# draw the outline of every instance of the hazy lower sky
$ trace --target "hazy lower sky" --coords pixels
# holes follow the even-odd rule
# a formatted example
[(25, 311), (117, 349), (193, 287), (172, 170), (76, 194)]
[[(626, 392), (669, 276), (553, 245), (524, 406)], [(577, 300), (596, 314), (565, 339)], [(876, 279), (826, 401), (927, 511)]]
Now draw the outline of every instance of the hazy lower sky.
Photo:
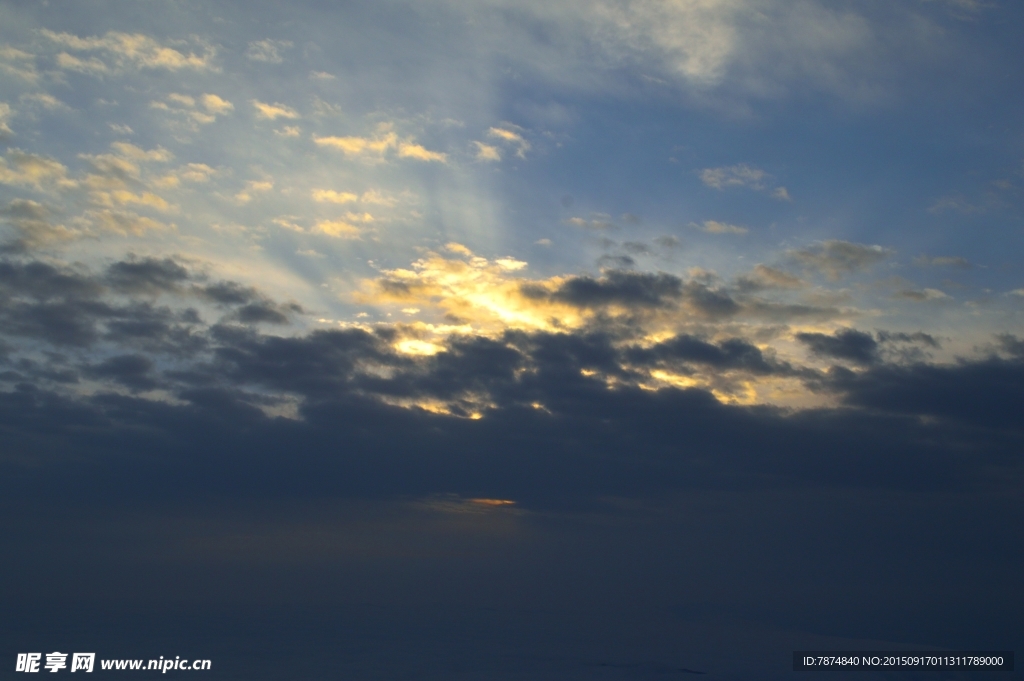
[(374, 2), (0, 2), (0, 455), (4, 495), (3, 654), (94, 646), (99, 657), (211, 657), (209, 678), (640, 679), (703, 672), (708, 679), (789, 678), (793, 649), (1011, 649), (1020, 642), (1024, 371), (1024, 173), (1022, 6), (1005, 0), (562, 0), (381, 0)]

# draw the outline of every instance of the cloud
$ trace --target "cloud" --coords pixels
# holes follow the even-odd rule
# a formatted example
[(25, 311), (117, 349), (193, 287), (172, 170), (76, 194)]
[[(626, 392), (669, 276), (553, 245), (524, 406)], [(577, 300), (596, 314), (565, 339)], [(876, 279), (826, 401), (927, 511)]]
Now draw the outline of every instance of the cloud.
[(17, 252), (44, 247), (51, 244), (67, 241), (80, 236), (80, 231), (55, 223), (51, 219), (51, 212), (46, 206), (28, 199), (14, 199), (4, 208), (0, 209), (0, 219), (14, 229), (16, 236), (14, 240), (0, 245), (0, 251)]
[[(515, 147), (516, 156), (525, 160), (526, 153), (531, 147), (530, 143), (517, 131), (510, 129), (512, 124), (505, 124), (505, 127), (492, 127), (488, 129), (488, 136), (496, 139), (508, 145)], [(482, 153), (484, 145), (479, 144)]]
[(770, 184), (771, 176), (762, 170), (744, 163), (733, 166), (703, 169), (700, 173), (701, 181), (706, 185), (720, 191), (732, 187), (745, 187), (761, 192), (769, 192), (774, 198), (787, 201), (791, 200), (786, 188), (781, 186), (772, 188)]
[(757, 264), (750, 273), (742, 275), (738, 278), (739, 289), (753, 291), (776, 288), (783, 289), (803, 289), (807, 284), (797, 277), (787, 272), (761, 264)]
[(280, 40), (264, 39), (266, 40), (254, 41), (249, 43), (245, 54), (248, 59), (253, 61), (278, 64), (283, 62), (281, 55), (281, 51), (293, 47), (293, 42), (285, 40)]
[(473, 143), (477, 148), (476, 159), (482, 161), (501, 161), (501, 156), (500, 151), (496, 146), (488, 145), (478, 141), (474, 141)]
[(40, 77), (34, 63), (35, 56), (29, 53), (10, 46), (0, 46), (0, 71), (32, 84), (36, 83)]
[(13, 132), (7, 123), (12, 115), (12, 110), (9, 104), (0, 101), (0, 138), (13, 135)]
[(922, 302), (940, 300), (946, 300), (950, 298), (947, 294), (937, 289), (931, 288), (925, 288), (921, 290), (911, 289), (903, 289), (893, 294), (893, 298), (903, 299), (918, 302)]
[(69, 107), (55, 97), (47, 93), (40, 93), (28, 93), (20, 96), (19, 101), (37, 105), (51, 111), (55, 111), (59, 110), (70, 111)]
[(148, 232), (155, 231), (164, 231), (170, 229), (171, 225), (125, 210), (108, 209), (88, 210), (83, 215), (83, 220), (103, 231), (122, 236), (134, 235), (141, 236)]
[(251, 101), (257, 112), (257, 117), (269, 120), (275, 120), (278, 118), (295, 119), (300, 117), (298, 113), (292, 108), (280, 103), (268, 104), (255, 99)]
[[(212, 47), (203, 46), (202, 55), (191, 52), (185, 53), (162, 44), (153, 38), (142, 34), (129, 34), (112, 30), (103, 36), (82, 38), (68, 33), (57, 33), (44, 28), (39, 33), (59, 45), (74, 51), (85, 52), (100, 52), (113, 62), (113, 67), (119, 70), (130, 68), (141, 69), (162, 69), (174, 71), (183, 69), (212, 70), (215, 51)], [(84, 60), (62, 52), (58, 57), (57, 64), (62, 68), (100, 75), (112, 69), (109, 65), (94, 57)]]
[(357, 202), (365, 204), (387, 206), (393, 206), (397, 202), (395, 198), (387, 196), (375, 190), (370, 190), (364, 191), (361, 195), (353, 192), (322, 189), (315, 189), (310, 193), (314, 201), (327, 203), (344, 204)]
[(446, 163), (448, 157), (445, 153), (430, 151), (421, 145), (408, 142), (399, 142), (398, 147), (398, 156), (402, 158), (410, 158), (422, 161)]
[(314, 200), (320, 202), (341, 203), (341, 204), (358, 201), (359, 195), (349, 192), (340, 192), (333, 190), (329, 190), (318, 189), (312, 191), (312, 196)]
[[(131, 203), (156, 208), (162, 211), (171, 210), (171, 205), (164, 198), (152, 192), (140, 191), (143, 186), (160, 187), (173, 186), (176, 182), (165, 176), (158, 178), (152, 178), (147, 167), (151, 163), (167, 163), (173, 159), (173, 154), (162, 147), (147, 150), (126, 142), (115, 142), (110, 145), (113, 153), (90, 155), (85, 154), (79, 155), (90, 167), (81, 183), (88, 188), (90, 201), (94, 204), (104, 206), (125, 205)], [(193, 171), (200, 171), (197, 166)]]
[(337, 238), (350, 239), (356, 239), (361, 235), (362, 229), (343, 220), (336, 219), (334, 220), (321, 220), (317, 221), (313, 229), (314, 232)]
[(0, 157), (0, 183), (12, 185), (30, 186), (38, 190), (73, 188), (77, 183), (73, 180), (69, 179), (67, 175), (67, 168), (58, 161), (52, 158), (25, 152), (19, 149), (12, 148), (8, 150), (6, 158)]
[(806, 268), (823, 273), (831, 280), (837, 280), (845, 275), (864, 270), (890, 257), (894, 252), (877, 245), (865, 245), (837, 240), (829, 240), (808, 248), (788, 251), (787, 255)]
[(383, 160), (388, 153), (396, 153), (399, 158), (410, 158), (421, 161), (447, 163), (447, 154), (429, 150), (418, 144), (411, 138), (401, 139), (392, 129), (391, 124), (384, 123), (378, 126), (375, 136), (369, 137), (345, 137), (333, 136), (323, 137), (313, 136), (316, 144), (339, 150), (347, 156), (359, 157), (370, 160)]
[(819, 333), (796, 333), (796, 339), (805, 345), (814, 354), (823, 357), (846, 360), (860, 364), (870, 364), (878, 360), (878, 344), (873, 337), (869, 334), (852, 329), (846, 329), (835, 332), (832, 336)]
[(121, 293), (149, 295), (182, 291), (182, 285), (190, 280), (192, 276), (187, 268), (172, 258), (139, 258), (132, 256), (125, 260), (116, 262), (108, 267), (102, 280), (104, 284)]
[(275, 183), (271, 180), (252, 180), (247, 182), (244, 189), (236, 194), (234, 198), (238, 201), (243, 204), (250, 202), (258, 195), (271, 191)]
[(968, 260), (962, 257), (938, 256), (928, 256), (923, 254), (913, 258), (913, 264), (922, 267), (934, 266), (943, 267), (951, 267), (961, 269), (971, 269), (973, 266)]
[(712, 234), (746, 234), (749, 230), (744, 227), (712, 220), (703, 221), (702, 225), (698, 225), (691, 223), (692, 226)]
[(566, 223), (577, 227), (599, 230), (604, 230), (613, 229), (617, 226), (612, 222), (612, 216), (602, 213), (593, 213), (590, 218), (572, 217), (565, 220)]

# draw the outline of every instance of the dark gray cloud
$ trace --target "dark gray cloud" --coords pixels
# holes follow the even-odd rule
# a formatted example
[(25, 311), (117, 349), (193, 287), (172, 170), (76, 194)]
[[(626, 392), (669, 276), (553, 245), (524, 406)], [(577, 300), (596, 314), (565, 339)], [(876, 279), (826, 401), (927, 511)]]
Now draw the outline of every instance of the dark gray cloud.
[[(498, 337), (454, 336), (433, 356), (397, 353), (398, 327), (334, 329), (280, 336), (231, 316), (266, 299), (259, 291), (232, 284), (209, 284), (167, 262), (134, 261), (116, 290), (111, 275), (17, 262), (2, 271), (4, 319), (58, 305), (80, 310), (91, 349), (27, 356), (24, 340), (46, 340), (46, 332), (5, 325), (0, 383), (0, 536), (11, 551), (0, 572), (5, 613), (19, 613), (10, 640), (22, 645), (75, 627), (74, 616), (33, 621), (31, 607), (99, 599), (123, 623), (135, 612), (168, 612), (165, 602), (188, 603), (196, 616), (173, 631), (151, 622), (147, 631), (190, 651), (200, 642), (222, 668), (239, 671), (252, 650), (232, 656), (215, 628), (236, 632), (242, 620), (267, 623), (269, 593), (297, 609), (265, 631), (267, 667), (310, 644), (276, 643), (292, 617), (307, 623), (316, 607), (329, 609), (331, 625), (351, 603), (369, 603), (385, 640), (400, 619), (433, 598), (469, 628), (464, 643), (429, 642), (460, 661), (483, 655), (494, 670), (518, 669), (531, 678), (655, 678), (687, 668), (726, 678), (751, 678), (761, 661), (731, 676), (720, 673), (735, 651), (712, 656), (701, 646), (576, 647), (560, 630), (594, 631), (594, 640), (629, 640), (641, 626), (682, 638), (708, 636), (710, 621), (724, 623), (714, 640), (763, 645), (768, 660), (821, 634), (820, 647), (861, 636), (993, 646), (1013, 636), (1017, 602), (991, 585), (1017, 573), (1020, 542), (991, 528), (1020, 516), (1014, 485), (1022, 478), (1024, 340), (1001, 336), (993, 356), (949, 366), (892, 362), (889, 348), (936, 348), (940, 340), (919, 332), (804, 334), (807, 347), (861, 368), (815, 373), (779, 361), (746, 339), (679, 335), (645, 347), (613, 324), (564, 333), (510, 331)], [(652, 367), (802, 378), (816, 390), (831, 392), (844, 406), (798, 411), (724, 404), (706, 389), (642, 389), (636, 371)], [(706, 318), (734, 314), (739, 304), (713, 282), (621, 273), (571, 281), (556, 293), (582, 307), (631, 302), (645, 310), (682, 305)], [(537, 637), (559, 644), (553, 655), (508, 655), (511, 621), (528, 633), (543, 623), (555, 628)], [(475, 509), (476, 498), (516, 500), (508, 512)], [(934, 592), (974, 585), (959, 601), (935, 605)], [(123, 632), (102, 646), (142, 650), (144, 641)], [(211, 326), (190, 305), (199, 301), (225, 311)], [(408, 627), (433, 632), (440, 615), (428, 609)], [(224, 603), (225, 623), (210, 626), (212, 603)], [(423, 674), (373, 659), (365, 668)], [(448, 415), (402, 405), (445, 402)], [(514, 640), (523, 650), (545, 650), (546, 642)], [(410, 635), (402, 633), (397, 658), (404, 659)], [(643, 624), (627, 619), (640, 601)], [(143, 297), (110, 302), (130, 289)], [(354, 630), (371, 626), (362, 610)], [(750, 633), (737, 621), (771, 629)], [(778, 630), (800, 631), (782, 644)], [(259, 616), (237, 615), (245, 603)], [(145, 399), (155, 389), (171, 399)]]
[(105, 282), (115, 291), (133, 294), (151, 294), (178, 291), (180, 286), (190, 279), (189, 270), (171, 258), (137, 258), (131, 257), (126, 260), (114, 263), (106, 271)]
[[(650, 308), (664, 307), (683, 297), (683, 281), (678, 277), (664, 273), (652, 274), (612, 270), (607, 272), (600, 278), (585, 276), (574, 277), (566, 281), (550, 295), (552, 299), (580, 307), (593, 308), (611, 305), (623, 305)], [(534, 294), (533, 289), (524, 289), (524, 293), (530, 295)]]
[(777, 373), (788, 373), (792, 369), (786, 364), (778, 363), (765, 357), (759, 348), (742, 339), (732, 338), (716, 344), (688, 335), (680, 335), (668, 341), (662, 342), (648, 348), (630, 348), (625, 355), (631, 363), (664, 363), (683, 362), (701, 364), (718, 369), (737, 369), (761, 375)]
[(819, 333), (796, 333), (796, 338), (810, 349), (813, 354), (824, 357), (845, 360), (860, 364), (869, 364), (878, 360), (878, 343), (870, 334), (851, 329), (845, 329), (830, 335)]
[(900, 332), (879, 331), (874, 335), (854, 329), (844, 329), (835, 332), (831, 335), (819, 333), (796, 333), (797, 340), (804, 344), (815, 356), (848, 361), (856, 364), (867, 365), (884, 361), (897, 361), (902, 364), (922, 361), (929, 356), (928, 350), (940, 348), (941, 344), (934, 336), (921, 332), (908, 333)]
[(139, 355), (120, 355), (104, 360), (98, 364), (85, 367), (85, 373), (90, 377), (107, 379), (136, 391), (153, 390), (158, 384), (152, 375), (154, 364), (150, 358)]

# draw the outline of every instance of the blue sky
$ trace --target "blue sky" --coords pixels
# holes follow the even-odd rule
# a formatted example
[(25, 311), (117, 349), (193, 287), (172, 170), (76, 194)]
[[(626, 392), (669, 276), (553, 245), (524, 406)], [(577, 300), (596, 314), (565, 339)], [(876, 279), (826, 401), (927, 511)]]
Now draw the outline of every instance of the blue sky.
[[(27, 552), (6, 580), (66, 592), (69, 576), (36, 574), (49, 549), (25, 537), (118, 536), (126, 548), (114, 560), (83, 544), (83, 604), (112, 591), (105, 574), (137, 574), (123, 607), (152, 603), (145, 585), (170, 579), (165, 555), (141, 537), (152, 535), (181, 548), (199, 597), (215, 600), (225, 564), (255, 575), (227, 599), (257, 610), (275, 568), (298, 582), (331, 584), (332, 570), (354, 570), (362, 587), (322, 587), (342, 613), (361, 606), (360, 588), (394, 611), (378, 625), (417, 649), (439, 645), (409, 631), (439, 583), (451, 631), (463, 631), (479, 607), (498, 608), (522, 635), (515, 659), (538, 660), (534, 598), (573, 629), (593, 607), (657, 628), (707, 632), (708, 651), (621, 646), (614, 661), (566, 636), (558, 664), (515, 667), (538, 677), (599, 678), (703, 665), (725, 678), (789, 673), (728, 649), (730, 630), (760, 650), (847, 641), (952, 647), (1009, 645), (1021, 637), (1007, 617), (1022, 594), (1007, 574), (1018, 555), (975, 544), (976, 565), (927, 540), (900, 558), (876, 546), (877, 574), (838, 548), (797, 548), (831, 523), (890, 548), (908, 536), (979, 538), (997, 517), (1018, 518), (1024, 321), (1024, 137), (1020, 123), (1022, 7), (998, 0), (902, 0), (892, 3), (749, 0), (388, 1), (332, 3), (0, 3), (0, 388), (12, 528)], [(670, 539), (676, 530), (706, 548), (681, 587), (672, 570), (688, 554)], [(466, 679), (495, 673), (500, 627), (490, 632)], [(799, 595), (801, 578), (828, 596), (837, 615)], [(970, 583), (948, 612), (927, 594)], [(502, 571), (507, 552), (522, 555), (522, 574)], [(408, 554), (401, 547), (418, 534), (435, 538)], [(14, 610), (25, 606), (14, 589), (3, 596)], [(718, 526), (735, 540), (708, 540)]]

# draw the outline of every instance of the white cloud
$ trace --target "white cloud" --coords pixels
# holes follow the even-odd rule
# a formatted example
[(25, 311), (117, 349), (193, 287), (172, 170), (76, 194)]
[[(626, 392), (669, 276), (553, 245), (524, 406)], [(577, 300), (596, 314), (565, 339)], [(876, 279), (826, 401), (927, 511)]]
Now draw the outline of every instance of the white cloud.
[(153, 219), (128, 211), (107, 209), (96, 211), (86, 211), (85, 216), (86, 220), (102, 230), (123, 236), (133, 235), (140, 236), (147, 232), (167, 230), (171, 226)]
[(198, 125), (205, 125), (213, 123), (219, 117), (233, 111), (235, 105), (215, 94), (209, 93), (203, 94), (197, 99), (189, 95), (177, 93), (171, 93), (165, 96), (165, 101), (154, 101), (150, 103), (151, 108), (165, 111), (169, 113), (183, 117), (189, 121), (193, 130), (198, 129)]
[(12, 110), (9, 104), (0, 101), (0, 138), (6, 136), (13, 135), (13, 132), (6, 122), (12, 117)]
[(412, 138), (401, 139), (392, 129), (392, 124), (385, 123), (378, 126), (376, 134), (371, 137), (345, 136), (313, 137), (315, 144), (336, 149), (348, 156), (359, 157), (369, 160), (383, 160), (387, 154), (394, 153), (401, 158), (410, 158), (421, 161), (447, 163), (446, 153), (432, 151), (414, 142)]
[(280, 103), (268, 104), (255, 99), (251, 101), (257, 112), (257, 117), (262, 119), (275, 120), (278, 118), (295, 119), (300, 117), (298, 113), (292, 108)]
[(215, 94), (207, 93), (201, 96), (201, 102), (203, 107), (210, 113), (215, 115), (224, 114), (234, 109), (233, 104)]
[(235, 199), (241, 203), (249, 203), (256, 195), (268, 192), (272, 190), (275, 183), (271, 180), (260, 180), (258, 181), (250, 181), (246, 183), (246, 188), (235, 195)]
[(476, 159), (482, 161), (500, 161), (501, 157), (500, 150), (494, 146), (485, 144), (479, 141), (474, 141), (473, 143), (477, 148)]
[(39, 75), (34, 63), (35, 57), (31, 54), (9, 46), (0, 46), (0, 72), (6, 73), (31, 83), (38, 81)]
[(346, 239), (358, 239), (361, 233), (361, 229), (343, 220), (320, 220), (315, 225), (313, 229), (314, 232), (337, 238)]
[(68, 106), (50, 94), (41, 92), (29, 93), (19, 96), (19, 101), (35, 104), (49, 110), (71, 110)]
[(5, 207), (0, 209), (0, 218), (12, 228), (17, 235), (14, 245), (23, 248), (37, 248), (73, 239), (80, 236), (80, 231), (50, 221), (50, 210), (45, 206), (35, 201), (24, 199), (14, 199)]
[[(116, 69), (137, 68), (176, 70), (186, 69), (203, 70), (212, 69), (215, 49), (204, 45), (202, 55), (192, 51), (183, 52), (163, 44), (151, 37), (141, 34), (128, 34), (111, 30), (103, 36), (82, 38), (69, 33), (57, 33), (43, 28), (40, 34), (69, 50), (81, 52), (99, 52), (111, 60)], [(110, 65), (94, 57), (90, 57), (84, 60), (64, 52), (57, 56), (58, 67), (96, 74), (111, 70)]]
[(66, 167), (55, 159), (25, 152), (19, 149), (9, 149), (6, 159), (0, 156), (0, 184), (30, 186), (40, 190), (52, 188), (70, 188), (78, 185), (68, 177)]
[(735, 165), (712, 168), (706, 168), (700, 171), (699, 175), (701, 180), (705, 185), (721, 191), (731, 187), (744, 187), (761, 192), (770, 192), (772, 197), (781, 200), (792, 201), (786, 188), (781, 186), (771, 187), (772, 176), (759, 168), (743, 163)]
[(249, 42), (245, 55), (249, 60), (254, 61), (270, 63), (282, 63), (283, 59), (281, 55), (281, 51), (293, 47), (293, 42), (285, 40), (279, 40), (265, 39), (265, 40)]
[(313, 199), (318, 202), (327, 202), (343, 204), (358, 201), (359, 197), (357, 194), (349, 192), (340, 192), (333, 190), (316, 189), (312, 193)]
[(519, 133), (508, 128), (508, 123), (505, 127), (491, 127), (488, 131), (488, 136), (498, 139), (507, 144), (510, 144), (516, 147), (516, 155), (520, 158), (525, 158), (525, 154), (531, 147), (530, 143)]
[(616, 225), (612, 222), (611, 216), (603, 213), (593, 213), (589, 219), (578, 217), (572, 217), (564, 221), (568, 224), (578, 227), (602, 230), (611, 229)]

